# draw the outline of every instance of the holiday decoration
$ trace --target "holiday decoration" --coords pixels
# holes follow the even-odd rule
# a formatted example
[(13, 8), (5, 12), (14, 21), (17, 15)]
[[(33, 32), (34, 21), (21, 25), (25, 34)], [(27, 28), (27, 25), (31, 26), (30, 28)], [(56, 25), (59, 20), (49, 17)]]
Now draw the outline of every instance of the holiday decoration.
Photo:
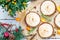
[(9, 32), (5, 32), (4, 35), (4, 37), (8, 38), (9, 36)]
[(36, 28), (31, 28), (28, 32), (28, 34), (32, 33)]
[(60, 12), (60, 6), (57, 6), (57, 11)]
[(4, 38), (4, 34), (2, 33), (6, 32), (6, 29), (4, 27), (0, 26), (0, 38), (1, 40), (3, 36)]
[(22, 33), (21, 27), (18, 27), (20, 28), (16, 30), (18, 31), (14, 31), (13, 34), (15, 36), (15, 40), (19, 40), (23, 38), (24, 37)]
[(28, 32), (28, 34), (32, 33), (36, 28), (32, 28), (27, 26), (26, 29)]
[(18, 32), (18, 28), (17, 27), (15, 31)]
[(12, 34), (9, 35), (9, 40), (14, 40), (15, 38), (16, 37)]
[(12, 26), (11, 24), (3, 23), (1, 23), (1, 25), (8, 29), (8, 28)]
[(17, 17), (18, 18), (15, 18), (16, 21), (20, 21), (21, 19)]
[(8, 11), (10, 16), (14, 17), (15, 16), (17, 11), (21, 11), (26, 8), (27, 4), (27, 2), (30, 0), (0, 0), (0, 4), (4, 9), (5, 7), (6, 11)]
[[(19, 28), (14, 29), (16, 30), (12, 30), (8, 28), (7, 28), (3, 25), (1, 25), (3, 23), (0, 23), (0, 36), (0, 40), (20, 40), (25, 37), (24, 36), (22, 33), (22, 30), (20, 25)], [(8, 27), (8, 25), (6, 26)], [(5, 24), (5, 23), (4, 22), (4, 24)], [(9, 25), (10, 25), (10, 24), (9, 23)], [(13, 27), (13, 26), (12, 25), (12, 27)]]
[(30, 31), (32, 29), (30, 27), (26, 27), (26, 30)]
[(44, 22), (50, 22), (51, 20), (51, 18), (50, 17), (43, 14), (41, 14), (41, 21)]
[(41, 21), (44, 22), (46, 22), (46, 19), (42, 17), (41, 16)]
[(57, 29), (57, 34), (59, 34), (60, 36), (60, 29)]

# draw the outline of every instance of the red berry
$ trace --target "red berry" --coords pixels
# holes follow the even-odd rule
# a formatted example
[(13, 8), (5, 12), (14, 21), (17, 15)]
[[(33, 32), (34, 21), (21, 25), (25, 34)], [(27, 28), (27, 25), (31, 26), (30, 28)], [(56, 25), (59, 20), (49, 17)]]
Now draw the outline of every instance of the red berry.
[(18, 28), (16, 28), (16, 32), (18, 32)]
[(9, 37), (9, 32), (5, 32), (4, 35), (4, 37), (7, 37), (5, 38)]

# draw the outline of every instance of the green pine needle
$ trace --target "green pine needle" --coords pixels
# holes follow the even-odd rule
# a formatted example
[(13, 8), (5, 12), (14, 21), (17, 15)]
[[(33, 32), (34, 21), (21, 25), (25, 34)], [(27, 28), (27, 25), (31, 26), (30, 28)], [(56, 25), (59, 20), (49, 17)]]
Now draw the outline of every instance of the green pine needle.
[(41, 12), (41, 16), (47, 20), (49, 23), (51, 20), (51, 18), (47, 16), (42, 13)]
[(13, 33), (15, 37), (15, 40), (20, 40), (25, 37), (24, 36), (22, 33), (22, 30), (20, 26), (18, 32), (14, 31)]
[(33, 32), (36, 28), (32, 28), (28, 33), (29, 34)]
[[(10, 12), (10, 16), (14, 17), (16, 15), (16, 11), (20, 10), (19, 11), (21, 11), (27, 7), (27, 2), (29, 2), (30, 0), (16, 0), (15, 2), (14, 0), (7, 1), (7, 0), (0, 0), (0, 5), (2, 5), (3, 8), (5, 8), (8, 11), (11, 10), (11, 12)], [(8, 6), (6, 7), (6, 5)], [(6, 8), (7, 8), (7, 9)]]

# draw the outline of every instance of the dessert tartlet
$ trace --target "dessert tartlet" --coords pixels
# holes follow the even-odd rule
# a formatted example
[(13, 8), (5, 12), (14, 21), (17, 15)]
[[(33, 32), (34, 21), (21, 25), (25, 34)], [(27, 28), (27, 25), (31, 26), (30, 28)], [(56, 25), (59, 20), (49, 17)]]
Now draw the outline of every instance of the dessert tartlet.
[(53, 26), (49, 23), (45, 23), (47, 22), (43, 23), (39, 26), (38, 31), (39, 36), (42, 38), (50, 38), (48, 37), (52, 36), (53, 32)]
[(54, 21), (56, 27), (57, 25), (57, 28), (60, 28), (60, 14), (56, 15)]
[(40, 7), (41, 14), (42, 12), (45, 16), (46, 15), (50, 16), (55, 13), (56, 9), (56, 6), (54, 2), (52, 1), (46, 1), (42, 2), (42, 3)]
[(32, 11), (32, 12), (27, 13), (27, 15), (25, 17), (25, 23), (28, 25), (26, 26), (34, 27), (38, 26), (40, 23), (40, 17), (38, 13)]

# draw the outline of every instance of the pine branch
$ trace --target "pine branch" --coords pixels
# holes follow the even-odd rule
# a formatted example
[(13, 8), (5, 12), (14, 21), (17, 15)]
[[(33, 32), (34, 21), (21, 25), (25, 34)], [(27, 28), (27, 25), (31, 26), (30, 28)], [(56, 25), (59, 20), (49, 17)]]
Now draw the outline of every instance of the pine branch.
[(18, 32), (14, 31), (13, 33), (15, 37), (15, 40), (20, 40), (25, 37), (23, 36), (21, 27), (20, 26)]
[(41, 12), (41, 16), (47, 20), (49, 23), (51, 20), (51, 18), (47, 16), (42, 13)]
[[(0, 5), (2, 5), (3, 8), (5, 8), (7, 12), (8, 11), (10, 13), (10, 16), (14, 17), (14, 16), (16, 16), (16, 11), (20, 10), (19, 11), (21, 11), (27, 7), (27, 2), (29, 2), (30, 0), (15, 0), (15, 1), (14, 0), (0, 0)], [(7, 8), (7, 9), (6, 8)]]

